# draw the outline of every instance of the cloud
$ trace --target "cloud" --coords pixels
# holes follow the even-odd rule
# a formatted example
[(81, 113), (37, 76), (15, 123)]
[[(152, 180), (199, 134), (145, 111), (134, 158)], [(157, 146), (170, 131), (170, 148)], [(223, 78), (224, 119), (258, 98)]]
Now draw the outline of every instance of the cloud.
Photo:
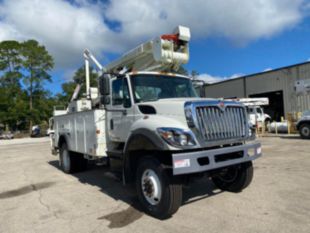
[(264, 68), (263, 72), (267, 72), (273, 70), (273, 69), (269, 67), (265, 69)]
[(82, 50), (87, 47), (99, 56), (103, 53), (120, 53), (151, 37), (164, 33), (168, 33), (178, 24), (190, 26), (194, 40), (210, 37), (222, 37), (237, 44), (245, 44), (261, 38), (268, 38), (296, 26), (309, 12), (309, 4), (304, 0), (233, 0), (229, 1), (223, 0), (172, 0), (168, 1), (160, 0), (148, 1), (128, 0), (111, 0), (104, 3), (98, 1), (76, 0), (67, 1), (61, 0), (2, 0), (0, 4), (0, 40), (11, 39), (23, 40), (33, 38), (45, 45), (55, 58), (57, 65), (63, 67), (71, 67), (82, 61)]
[(103, 51), (119, 51), (115, 47), (111, 46), (111, 42), (114, 32), (105, 24), (100, 10), (102, 6), (98, 4), (79, 3), (79, 5), (74, 5), (64, 1), (58, 0), (47, 0), (43, 1), (37, 0), (7, 0), (2, 3), (0, 10), (2, 21), (0, 39), (12, 39), (23, 40), (33, 38), (44, 44), (56, 59), (56, 63), (65, 67), (74, 64), (82, 58), (82, 53), (84, 48), (88, 47), (99, 54)]
[(238, 74), (234, 74), (230, 76), (213, 76), (209, 74), (206, 73), (198, 75), (197, 79), (200, 80), (205, 81), (203, 82), (208, 83), (210, 84), (219, 82), (240, 77), (244, 76), (245, 75), (240, 73)]
[[(302, 18), (302, 12), (301, 8), (305, 3), (301, 0), (255, 0), (251, 1), (245, 0), (230, 0), (232, 1), (220, 0), (216, 1), (212, 0), (197, 0), (193, 1), (183, 0), (172, 0), (167, 2), (159, 1), (142, 1), (133, 0), (129, 1), (125, 0), (116, 0), (111, 2), (106, 14), (108, 18), (118, 21), (122, 24), (123, 31), (131, 33), (135, 36), (141, 36), (147, 34), (151, 35), (160, 31), (170, 29), (177, 24), (187, 25), (192, 29), (194, 37), (219, 36), (227, 38), (237, 43), (243, 43), (260, 38), (267, 38), (276, 34), (297, 24)], [(165, 17), (160, 16), (165, 15)]]

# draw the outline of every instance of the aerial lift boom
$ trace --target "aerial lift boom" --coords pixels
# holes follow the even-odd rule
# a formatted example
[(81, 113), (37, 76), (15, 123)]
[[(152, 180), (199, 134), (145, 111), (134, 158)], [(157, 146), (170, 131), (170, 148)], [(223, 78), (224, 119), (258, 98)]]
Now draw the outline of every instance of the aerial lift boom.
[(179, 26), (174, 30), (173, 34), (163, 35), (146, 42), (140, 45), (126, 53), (118, 59), (103, 67), (91, 52), (87, 48), (84, 52), (86, 79), (86, 94), (87, 98), (90, 98), (89, 63), (91, 61), (95, 64), (101, 73), (118, 73), (122, 71), (170, 71), (177, 70), (179, 66), (188, 62), (189, 58), (189, 48), (188, 43), (190, 39), (190, 31), (188, 27)]

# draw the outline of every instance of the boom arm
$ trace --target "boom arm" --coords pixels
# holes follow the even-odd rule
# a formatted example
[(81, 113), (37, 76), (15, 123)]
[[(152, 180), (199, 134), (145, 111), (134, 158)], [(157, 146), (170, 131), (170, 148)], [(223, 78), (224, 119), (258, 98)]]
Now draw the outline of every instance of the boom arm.
[(125, 67), (129, 70), (142, 71), (161, 71), (169, 69), (176, 69), (182, 64), (186, 64), (189, 59), (189, 52), (188, 43), (190, 39), (190, 31), (188, 27), (179, 26), (174, 30), (174, 34), (164, 35), (161, 36), (144, 43), (126, 53), (121, 57), (106, 66), (106, 70), (109, 72), (117, 72)]
[(86, 94), (87, 98), (90, 98), (90, 87), (89, 66), (89, 62), (92, 61), (102, 72), (117, 73), (124, 69), (134, 71), (169, 71), (178, 69), (181, 64), (186, 64), (189, 59), (189, 48), (188, 44), (190, 39), (190, 31), (188, 27), (178, 26), (172, 34), (163, 35), (142, 44), (126, 53), (118, 59), (103, 67), (89, 50), (84, 50), (86, 81)]
[(100, 71), (104, 71), (104, 69), (97, 59), (94, 56), (88, 49), (85, 49), (84, 52), (85, 65), (86, 87), (86, 94), (87, 98), (90, 98), (90, 86), (89, 65), (89, 61), (91, 61), (97, 66)]

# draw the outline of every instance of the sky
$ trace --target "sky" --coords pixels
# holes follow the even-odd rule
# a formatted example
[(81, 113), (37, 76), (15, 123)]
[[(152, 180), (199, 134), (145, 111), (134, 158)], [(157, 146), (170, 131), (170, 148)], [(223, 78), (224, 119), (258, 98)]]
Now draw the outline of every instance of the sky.
[(216, 82), (245, 75), (269, 70), (310, 60), (310, 0), (174, 0), (114, 0), (106, 1), (84, 0), (0, 0), (0, 40), (14, 40), (23, 41), (29, 39), (35, 39), (45, 46), (55, 59), (55, 67), (51, 73), (53, 82), (44, 84), (54, 94), (61, 91), (61, 84), (72, 79), (75, 70), (83, 65), (83, 49), (88, 48), (97, 56), (102, 64), (106, 64), (137, 45), (159, 35), (171, 33), (177, 25), (187, 26), (191, 29), (190, 54), (190, 62), (185, 66), (189, 71), (194, 70), (200, 74), (198, 78), (208, 82)]

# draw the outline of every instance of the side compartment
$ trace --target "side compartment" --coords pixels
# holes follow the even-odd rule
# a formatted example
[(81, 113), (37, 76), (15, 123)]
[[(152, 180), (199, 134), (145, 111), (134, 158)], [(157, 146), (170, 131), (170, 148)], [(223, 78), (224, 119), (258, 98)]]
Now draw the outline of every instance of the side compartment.
[(65, 136), (69, 149), (72, 151), (84, 154), (101, 157), (106, 156), (105, 114), (104, 110), (97, 109), (97, 110), (86, 111), (71, 113), (54, 117), (55, 123), (55, 145), (58, 145), (59, 140), (60, 136)]

